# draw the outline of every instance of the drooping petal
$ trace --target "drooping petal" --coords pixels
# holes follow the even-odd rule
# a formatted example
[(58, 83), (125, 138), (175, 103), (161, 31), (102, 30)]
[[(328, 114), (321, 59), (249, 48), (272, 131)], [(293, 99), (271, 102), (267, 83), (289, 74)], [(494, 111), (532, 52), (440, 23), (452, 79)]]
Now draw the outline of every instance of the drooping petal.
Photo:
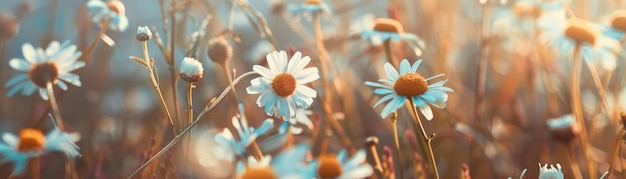
[(74, 86), (80, 87), (82, 84), (78, 75), (71, 73), (64, 73), (66, 74), (61, 74), (59, 77), (60, 79), (70, 83), (71, 84), (76, 85)]
[(387, 104), (381, 113), (382, 118), (386, 118), (387, 116), (395, 111), (403, 105), (406, 100), (406, 97), (404, 96), (398, 96), (395, 98)]
[(432, 111), (429, 105), (423, 105), (420, 109), (425, 118), (430, 121), (431, 119), (432, 121), (433, 115)]

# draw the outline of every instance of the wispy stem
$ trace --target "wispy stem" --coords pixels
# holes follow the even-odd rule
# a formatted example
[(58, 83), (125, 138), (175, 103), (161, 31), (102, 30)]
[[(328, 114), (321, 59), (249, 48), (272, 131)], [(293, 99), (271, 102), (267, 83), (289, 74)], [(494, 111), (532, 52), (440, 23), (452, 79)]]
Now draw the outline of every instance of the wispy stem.
[(161, 91), (158, 83), (156, 79), (155, 74), (153, 70), (153, 61), (149, 58), (147, 46), (147, 41), (143, 41), (142, 43), (144, 56), (151, 81), (152, 84), (160, 100), (163, 109), (170, 123), (171, 128), (175, 136), (176, 134), (177, 136), (177, 131), (175, 126), (174, 125), (172, 117), (168, 109), (164, 98)]
[(588, 173), (589, 178), (597, 178), (593, 161), (590, 155), (589, 148), (587, 132), (583, 113), (581, 97), (580, 90), (580, 75), (581, 61), (580, 54), (581, 50), (580, 44), (576, 44), (573, 53), (573, 61), (571, 77), (571, 88), (572, 100), (571, 104), (572, 110), (577, 120), (578, 125), (581, 127), (580, 140), (586, 161)]
[[(187, 113), (188, 121), (188, 125), (191, 125), (193, 122), (193, 108), (192, 95), (193, 83), (189, 82), (187, 84), (187, 99), (188, 115)], [(192, 135), (192, 131), (190, 130), (187, 142), (187, 146), (186, 150), (185, 155), (186, 160), (184, 166), (185, 171), (187, 170), (187, 166), (188, 164), (190, 147)]]
[(65, 130), (63, 122), (61, 118), (60, 112), (56, 98), (54, 93), (53, 86), (52, 82), (48, 82), (47, 85), (47, 90), (49, 98), (50, 105), (52, 109), (53, 114), (57, 125), (60, 130), (63, 131)]
[[(434, 138), (434, 133), (432, 136), (428, 136), (425, 131), (421, 121), (418, 114), (413, 98), (409, 98), (410, 107), (409, 107), (412, 112), (416, 122), (418, 125), (422, 135), (421, 134), (421, 139), (425, 142), (426, 146), (422, 145), (423, 149), (429, 154), (431, 167), (433, 175), (435, 176), (435, 179), (439, 179), (439, 175), (434, 155), (431, 144), (432, 139)], [(424, 104), (427, 105), (429, 104)]]
[(91, 41), (87, 49), (84, 51), (79, 59), (79, 60), (86, 61), (89, 56), (90, 56), (98, 42), (100, 41), (105, 34), (107, 30), (111, 20), (109, 19), (105, 20), (101, 23), (101, 28), (99, 32), (95, 38)]
[(397, 172), (398, 170), (400, 177), (400, 179), (403, 179), (404, 177), (404, 163), (401, 157), (399, 156), (401, 155), (400, 148), (398, 133), (397, 124), (398, 115), (397, 112), (393, 112), (391, 116), (391, 120), (393, 131), (394, 140), (396, 152), (395, 151), (398, 160), (395, 161), (398, 161), (398, 166), (396, 169)]
[(170, 54), (169, 52), (170, 57), (168, 65), (169, 65), (171, 85), (172, 89), (172, 93), (174, 105), (174, 116), (178, 118), (180, 113), (179, 111), (178, 90), (177, 86), (176, 59), (175, 53), (176, 49), (175, 47), (176, 37), (176, 9), (175, 11), (176, 4), (176, 0), (170, 0), (170, 9), (169, 9), (171, 21), (170, 26), (171, 27), (170, 31), (171, 35), (170, 46)]

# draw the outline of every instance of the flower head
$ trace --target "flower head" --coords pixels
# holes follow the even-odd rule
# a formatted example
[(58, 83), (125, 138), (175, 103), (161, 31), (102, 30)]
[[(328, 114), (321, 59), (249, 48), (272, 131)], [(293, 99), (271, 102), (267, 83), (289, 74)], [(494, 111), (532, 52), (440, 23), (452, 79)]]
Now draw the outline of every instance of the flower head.
[(14, 172), (18, 174), (22, 173), (30, 158), (37, 157), (46, 153), (56, 151), (65, 153), (68, 157), (73, 158), (81, 155), (78, 151), (79, 147), (74, 142), (78, 140), (77, 134), (70, 134), (63, 132), (56, 128), (45, 136), (43, 134), (40, 130), (27, 128), (20, 131), (19, 136), (9, 133), (4, 133), (2, 136), (3, 143), (0, 143), (0, 155), (4, 159), (0, 161), (0, 163), (9, 162), (13, 162), (15, 167)]
[(76, 60), (81, 56), (81, 52), (76, 50), (77, 47), (66, 42), (62, 44), (56, 41), (52, 41), (45, 50), (41, 48), (35, 49), (31, 44), (27, 43), (22, 45), (22, 51), (24, 59), (13, 58), (9, 61), (9, 65), (14, 69), (22, 72), (26, 72), (29, 74), (22, 74), (15, 76), (5, 83), (4, 87), (11, 87), (7, 95), (12, 96), (21, 90), (23, 95), (30, 96), (38, 90), (42, 99), (47, 100), (48, 96), (46, 89), (48, 82), (58, 86), (63, 90), (69, 89), (65, 82), (71, 83), (76, 86), (82, 86), (78, 75), (71, 73), (72, 71), (84, 67), (86, 63)]
[(373, 169), (370, 165), (366, 163), (366, 152), (363, 150), (359, 150), (355, 155), (348, 159), (346, 151), (342, 150), (336, 156), (332, 154), (327, 154), (319, 156), (318, 158), (310, 162), (306, 167), (302, 168), (303, 174), (308, 178), (324, 178), (343, 179), (364, 178), (369, 176), (373, 173)]
[(136, 35), (136, 39), (140, 41), (147, 41), (151, 39), (152, 37), (152, 33), (150, 29), (146, 26), (138, 26)]
[(556, 165), (556, 168), (554, 165), (550, 165), (550, 167), (549, 168), (547, 163), (543, 167), (540, 162), (539, 164), (539, 175), (538, 179), (563, 179), (564, 177), (564, 176), (561, 170), (561, 166), (558, 162)]
[(212, 61), (219, 64), (223, 64), (225, 63), (232, 58), (233, 54), (232, 46), (230, 44), (226, 39), (222, 37), (218, 37), (209, 41), (208, 50), (208, 55), (211, 61)]
[(416, 72), (422, 61), (420, 60), (416, 61), (413, 65), (409, 64), (408, 60), (405, 59), (400, 62), (399, 74), (388, 61), (384, 66), (385, 71), (389, 79), (382, 79), (378, 81), (390, 84), (386, 85), (379, 83), (366, 81), (365, 85), (377, 88), (373, 93), (384, 96), (373, 106), (375, 107), (387, 101), (392, 100), (385, 107), (380, 115), (384, 118), (402, 106), (408, 98), (414, 101), (415, 107), (419, 107), (421, 111), (428, 120), (432, 120), (432, 112), (429, 104), (430, 104), (438, 108), (445, 108), (446, 103), (448, 96), (446, 93), (454, 91), (451, 89), (443, 86), (447, 80), (440, 81), (429, 85), (427, 82), (435, 78), (443, 76), (443, 73), (429, 78), (425, 78)]
[(193, 58), (189, 57), (185, 57), (181, 63), (180, 66), (180, 70), (179, 68), (181, 78), (186, 81), (191, 83), (200, 80), (203, 76), (203, 67), (201, 63)]
[(91, 0), (87, 3), (87, 7), (89, 11), (90, 16), (92, 17), (92, 21), (100, 26), (104, 22), (109, 21), (109, 26), (108, 24), (109, 29), (119, 31), (125, 31), (128, 26), (128, 20), (125, 14), (125, 5), (121, 1), (117, 0), (111, 0), (105, 3), (101, 0)]
[(222, 146), (228, 146), (232, 147), (235, 152), (236, 156), (244, 156), (247, 146), (251, 144), (258, 137), (266, 133), (273, 128), (273, 119), (267, 119), (257, 128), (249, 126), (245, 117), (242, 104), (239, 105), (241, 115), (233, 117), (231, 122), (237, 133), (239, 140), (235, 139), (230, 129), (224, 127), (223, 131), (215, 136), (215, 140)]
[(317, 97), (317, 92), (309, 87), (304, 85), (319, 78), (318, 69), (314, 67), (305, 68), (310, 61), (308, 56), (302, 57), (300, 52), (296, 52), (289, 61), (285, 51), (274, 51), (266, 56), (269, 65), (269, 69), (259, 65), (254, 65), (253, 70), (262, 76), (251, 80), (251, 86), (246, 88), (248, 94), (260, 94), (256, 104), (260, 107), (263, 107), (267, 115), (273, 115), (277, 117), (294, 118), (298, 107), (307, 107), (313, 102), (313, 98)]
[(367, 30), (361, 33), (361, 38), (364, 39), (368, 39), (373, 37), (377, 37), (380, 38), (380, 41), (384, 41), (389, 40), (396, 42), (400, 40), (400, 36), (404, 33), (401, 23), (393, 19), (385, 18), (379, 18), (375, 20), (374, 25), (372, 30)]

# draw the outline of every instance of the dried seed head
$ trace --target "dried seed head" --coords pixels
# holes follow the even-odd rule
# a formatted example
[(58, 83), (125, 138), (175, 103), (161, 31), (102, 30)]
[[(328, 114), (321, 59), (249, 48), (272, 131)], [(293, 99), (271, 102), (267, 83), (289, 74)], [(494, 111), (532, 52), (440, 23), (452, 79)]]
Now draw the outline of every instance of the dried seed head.
[(150, 29), (146, 26), (138, 26), (136, 35), (136, 39), (140, 41), (147, 41), (151, 39), (152, 37), (152, 33)]
[(318, 177), (323, 178), (335, 178), (341, 176), (342, 172), (341, 164), (339, 162), (336, 157), (337, 156), (331, 155), (322, 155), (318, 157), (318, 167), (317, 171), (318, 173)]
[(611, 16), (610, 24), (612, 28), (625, 32), (626, 32), (626, 10), (616, 10), (618, 11), (614, 11)]
[(0, 42), (5, 42), (13, 38), (18, 34), (19, 30), (19, 22), (13, 15), (6, 13), (0, 13)]
[(253, 167), (251, 168), (247, 168), (243, 173), (241, 176), (241, 179), (277, 179), (277, 177), (273, 170), (269, 167), (259, 167), (255, 168)]
[(319, 5), (323, 2), (320, 0), (306, 0), (305, 3), (305, 4), (314, 5)]
[(59, 74), (59, 72), (57, 66), (54, 62), (50, 61), (50, 62), (33, 65), (29, 72), (29, 77), (32, 82), (37, 86), (41, 88), (46, 88), (48, 82), (52, 82), (54, 84), (58, 78)]
[(125, 6), (121, 1), (117, 0), (112, 0), (108, 2), (107, 1), (107, 6), (111, 11), (115, 12), (120, 15), (123, 16), (125, 16)]
[(416, 73), (411, 73), (400, 76), (393, 85), (394, 90), (397, 94), (401, 96), (412, 97), (417, 96), (423, 94), (428, 91), (428, 85), (425, 79), (420, 75)]
[(27, 129), (22, 129), (19, 134), (19, 138), (18, 151), (23, 152), (31, 151), (35, 151), (43, 149), (45, 145), (45, 137), (43, 133), (39, 130), (38, 129), (26, 128)]
[(182, 79), (190, 83), (196, 82), (196, 81), (200, 80), (203, 76), (203, 67), (201, 63), (193, 58), (187, 57), (185, 57), (181, 63), (180, 66), (179, 72)]
[(208, 55), (211, 60), (219, 64), (224, 64), (233, 57), (232, 47), (228, 41), (222, 37), (218, 37), (209, 41), (208, 48)]
[(600, 33), (600, 30), (592, 25), (590, 22), (583, 20), (574, 18), (567, 20), (567, 23), (565, 31), (565, 35), (580, 44), (584, 43), (588, 43), (594, 45)]
[(294, 76), (288, 73), (283, 73), (275, 76), (272, 82), (272, 86), (276, 94), (281, 97), (287, 97), (291, 95), (295, 92), (296, 88), (296, 80)]
[(398, 33), (399, 34), (403, 33), (403, 28), (401, 24), (397, 21), (392, 19), (386, 18), (379, 18), (375, 20), (375, 21), (373, 29), (377, 31), (386, 32)]

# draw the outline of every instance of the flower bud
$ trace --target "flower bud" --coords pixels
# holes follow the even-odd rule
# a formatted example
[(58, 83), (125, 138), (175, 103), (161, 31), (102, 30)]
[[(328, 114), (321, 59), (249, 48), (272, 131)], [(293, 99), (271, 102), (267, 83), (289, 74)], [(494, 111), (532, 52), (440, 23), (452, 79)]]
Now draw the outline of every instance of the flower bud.
[(203, 67), (201, 63), (193, 58), (187, 57), (185, 57), (181, 63), (180, 66), (180, 72), (179, 72), (182, 79), (190, 83), (195, 82), (201, 79), (203, 75)]
[(151, 39), (152, 37), (152, 33), (150, 29), (146, 26), (140, 26), (137, 28), (136, 39), (138, 40), (144, 42), (142, 41), (147, 41)]
[(233, 53), (232, 51), (232, 47), (227, 40), (221, 37), (220, 37), (210, 40), (208, 46), (208, 55), (210, 59), (211, 60), (216, 63), (220, 64), (224, 64), (231, 58), (232, 58)]

